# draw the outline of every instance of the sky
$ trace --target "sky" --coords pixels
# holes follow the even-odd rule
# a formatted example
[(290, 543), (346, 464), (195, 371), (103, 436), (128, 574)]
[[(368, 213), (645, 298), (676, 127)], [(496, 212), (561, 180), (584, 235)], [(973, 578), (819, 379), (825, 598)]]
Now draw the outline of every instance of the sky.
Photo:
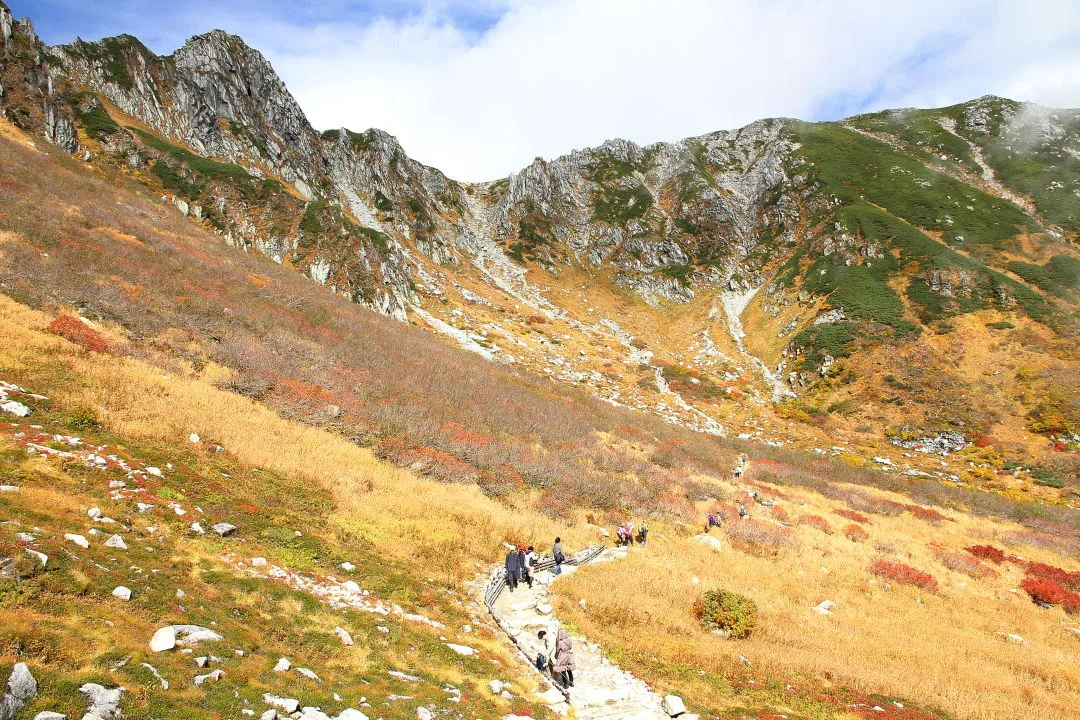
[(551, 158), (619, 136), (644, 144), (735, 128), (766, 116), (826, 120), (893, 107), (939, 107), (990, 93), (1056, 107), (1080, 107), (1080, 3), (1076, 0), (910, 0), (888, 3), (863, 0), (479, 0), (336, 0), (305, 2), (274, 0), (97, 0), (6, 0), (16, 16), (28, 15), (47, 44), (132, 33), (158, 54), (170, 54), (189, 37), (218, 27), (240, 36), (271, 61), (317, 129), (378, 127), (397, 136), (409, 155), (462, 181), (505, 177), (538, 157)]

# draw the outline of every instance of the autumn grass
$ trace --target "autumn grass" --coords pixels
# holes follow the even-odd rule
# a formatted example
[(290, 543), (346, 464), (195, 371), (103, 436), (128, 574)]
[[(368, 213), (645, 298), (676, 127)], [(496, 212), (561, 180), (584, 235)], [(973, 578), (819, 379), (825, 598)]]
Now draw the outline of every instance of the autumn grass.
[(326, 489), (335, 498), (334, 523), (389, 555), (412, 563), (437, 554), (439, 570), (472, 577), (476, 562), (496, 559), (503, 541), (549, 546), (552, 539), (560, 534), (571, 546), (588, 543), (592, 536), (548, 518), (525, 513), (484, 496), (478, 487), (423, 480), (378, 460), (370, 452), (329, 431), (283, 419), (258, 402), (217, 388), (202, 377), (163, 374), (159, 369), (138, 360), (89, 352), (64, 340), (34, 329), (47, 326), (51, 318), (0, 296), (0, 325), (11, 340), (0, 351), (0, 368), (33, 378), (38, 373), (68, 380), (56, 389), (63, 391), (58, 401), (70, 407), (87, 406), (95, 409), (108, 429), (121, 435), (152, 442), (182, 445), (193, 432), (224, 447), (228, 454), (244, 464), (304, 480)]
[[(1015, 525), (953, 514), (952, 522), (935, 525), (908, 517), (876, 517), (867, 542), (855, 543), (840, 535), (825, 535), (805, 523), (794, 526), (799, 548), (765, 553), (744, 552), (727, 543), (717, 552), (688, 537), (658, 541), (624, 561), (583, 569), (560, 582), (558, 611), (593, 640), (623, 648), (627, 661), (688, 695), (712, 713), (745, 704), (738, 683), (752, 678), (758, 683), (823, 683), (819, 688), (837, 685), (895, 698), (963, 718), (1073, 718), (1080, 712), (1080, 670), (1075, 663), (1077, 640), (1061, 627), (1078, 622), (1059, 609), (1042, 609), (1014, 590), (1023, 577), (1023, 568), (1004, 568), (1001, 577), (942, 562), (942, 548), (961, 554), (964, 543), (1009, 532)], [(719, 588), (744, 594), (758, 605), (758, 631), (745, 641), (725, 640), (709, 633), (693, 614), (693, 602), (706, 590)], [(868, 567), (881, 558), (911, 566), (934, 576), (941, 585), (937, 593), (900, 585), (870, 574)], [(824, 515), (837, 505), (818, 495), (784, 488), (791, 501), (780, 501), (792, 515)], [(827, 599), (837, 603), (830, 617), (813, 613), (810, 609)], [(667, 669), (688, 666), (705, 670), (709, 677), (701, 678)], [(1020, 634), (1030, 645), (1009, 644), (1001, 634)], [(751, 508), (751, 514), (764, 514), (764, 508)], [(1076, 560), (1059, 562), (1070, 568)], [(584, 598), (588, 612), (577, 604)]]

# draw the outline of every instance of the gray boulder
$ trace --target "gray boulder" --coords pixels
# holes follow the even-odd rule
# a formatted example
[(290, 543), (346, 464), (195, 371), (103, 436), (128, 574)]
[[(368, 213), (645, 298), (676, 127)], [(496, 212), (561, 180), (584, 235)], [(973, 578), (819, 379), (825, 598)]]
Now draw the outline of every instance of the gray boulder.
[(113, 718), (119, 718), (121, 714), (119, 704), (124, 690), (123, 686), (110, 689), (95, 683), (86, 683), (79, 689), (88, 699), (89, 705), (87, 714), (96, 716), (104, 720), (109, 720)]

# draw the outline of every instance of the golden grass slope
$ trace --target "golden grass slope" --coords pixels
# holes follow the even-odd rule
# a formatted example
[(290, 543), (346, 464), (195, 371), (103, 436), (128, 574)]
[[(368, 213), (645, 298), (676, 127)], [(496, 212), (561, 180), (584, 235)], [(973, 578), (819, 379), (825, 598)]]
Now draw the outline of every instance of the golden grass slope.
[[(852, 542), (839, 531), (850, 522), (832, 513), (847, 506), (814, 493), (762, 484), (761, 495), (777, 498), (778, 511), (793, 520), (796, 547), (749, 553), (735, 548), (727, 534), (712, 530), (724, 547), (718, 551), (690, 537), (652, 544), (623, 562), (582, 569), (563, 582), (557, 610), (593, 639), (623, 649), (621, 656), (640, 672), (678, 686), (714, 712), (733, 703), (730, 692), (717, 688), (713, 676), (803, 686), (806, 681), (825, 680), (816, 692), (827, 693), (830, 686), (846, 686), (862, 693), (903, 699), (965, 719), (1074, 718), (1080, 715), (1080, 635), (1065, 628), (1080, 626), (1080, 620), (1059, 609), (1041, 609), (1017, 588), (1025, 571), (1014, 563), (996, 567), (1000, 574), (977, 579), (944, 567), (934, 546), (965, 555), (964, 546), (1015, 542), (1016, 525), (949, 512), (947, 521), (931, 524), (905, 514), (897, 517), (872, 516), (867, 542)], [(759, 631), (746, 641), (724, 640), (708, 632), (693, 615), (692, 604), (704, 589), (724, 588), (750, 596), (760, 608)], [(935, 575), (941, 586), (938, 592), (928, 592), (877, 578), (866, 570), (877, 558), (899, 561)], [(1013, 547), (1025, 560), (1075, 567), (1076, 557), (1064, 558), (1040, 547)], [(821, 515), (832, 527), (833, 535), (797, 521), (801, 515)], [(749, 503), (751, 515), (774, 527), (769, 509)], [(831, 616), (816, 614), (810, 609), (827, 599), (837, 603)], [(1027, 644), (1006, 641), (1008, 634), (1020, 635)], [(705, 677), (686, 670), (696, 668), (709, 671)], [(881, 494), (898, 502), (904, 496)], [(851, 485), (846, 492), (866, 492)]]

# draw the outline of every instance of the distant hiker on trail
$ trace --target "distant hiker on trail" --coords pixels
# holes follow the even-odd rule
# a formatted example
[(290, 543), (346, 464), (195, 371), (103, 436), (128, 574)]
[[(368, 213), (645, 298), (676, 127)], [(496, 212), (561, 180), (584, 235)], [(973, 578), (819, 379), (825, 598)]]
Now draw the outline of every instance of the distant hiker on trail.
[(516, 549), (512, 549), (507, 554), (505, 564), (507, 583), (508, 588), (512, 592), (516, 589), (518, 582), (521, 578), (522, 567), (521, 560), (521, 556)]
[(621, 524), (616, 528), (617, 544), (619, 546), (625, 545), (625, 539), (624, 528)]
[(747, 513), (745, 506), (740, 503), (738, 511), (740, 518), (746, 519)]
[(521, 568), (520, 573), (520, 579), (525, 582), (530, 589), (532, 589), (533, 579), (529, 570), (527, 559), (527, 555), (525, 546), (519, 546), (518, 551), (518, 555)]
[(646, 522), (642, 521), (638, 534), (638, 541), (639, 545), (643, 546), (646, 544), (648, 532), (648, 528)]
[(540, 630), (537, 635), (541, 645), (541, 649), (534, 664), (541, 673), (547, 672), (552, 678), (557, 680), (554, 674), (553, 667), (554, 659), (557, 652), (555, 634), (546, 630)]
[(561, 537), (557, 537), (552, 548), (552, 555), (555, 562), (555, 566), (551, 573), (554, 575), (558, 575), (562, 573), (562, 565), (566, 559), (561, 543)]
[(627, 522), (624, 529), (624, 534), (626, 541), (626, 546), (631, 546), (634, 544), (634, 540), (633, 525)]
[(706, 535), (710, 532), (712, 527), (716, 527), (720, 528), (722, 525), (722, 517), (717, 513), (709, 513), (705, 530)]
[(525, 556), (525, 567), (530, 576), (534, 574), (537, 563), (539, 559), (535, 551), (534, 546), (529, 546), (526, 551)]
[(573, 672), (575, 668), (572, 639), (564, 628), (559, 628), (556, 638), (556, 650), (553, 670), (557, 679), (564, 688), (574, 687), (574, 679)]

